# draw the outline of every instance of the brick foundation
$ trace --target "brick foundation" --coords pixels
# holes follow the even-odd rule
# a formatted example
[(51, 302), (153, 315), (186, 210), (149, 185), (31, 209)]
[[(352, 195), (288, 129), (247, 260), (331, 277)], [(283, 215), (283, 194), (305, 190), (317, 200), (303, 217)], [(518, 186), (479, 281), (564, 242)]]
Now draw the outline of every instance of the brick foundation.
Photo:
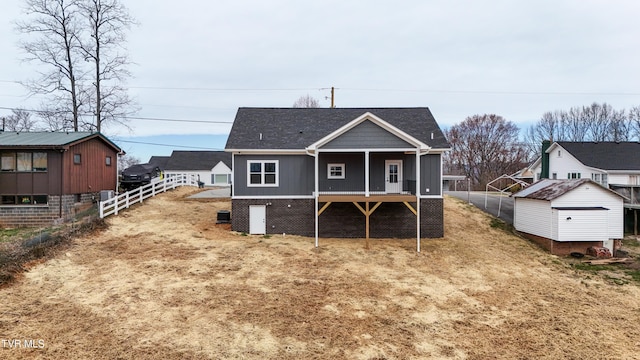
[(421, 199), (421, 238), (439, 238), (444, 236), (444, 198), (429, 198), (427, 199)]
[[(520, 235), (530, 240), (549, 252), (554, 255), (567, 256), (574, 252), (578, 252), (583, 254), (587, 254), (587, 248), (592, 247), (590, 246), (603, 247), (603, 241), (573, 242), (560, 242), (547, 238), (536, 235), (521, 232)], [(621, 245), (621, 241), (617, 240), (614, 243), (614, 253)]]
[[(285, 233), (306, 236), (315, 236), (315, 216), (313, 199), (233, 199), (232, 204), (232, 230), (249, 233), (249, 206), (270, 204), (266, 208), (266, 233), (271, 234), (280, 234)], [(370, 217), (370, 238), (416, 238), (416, 216), (402, 203), (382, 203)], [(352, 203), (336, 203), (331, 204), (319, 217), (319, 237), (356, 238), (365, 238), (365, 217), (359, 209)], [(428, 238), (437, 238), (444, 236), (443, 219), (443, 199), (421, 199), (421, 237)], [(412, 207), (416, 207), (416, 203), (411, 203)]]
[[(76, 202), (76, 195), (62, 195), (62, 206), (60, 206), (60, 196), (54, 195), (48, 196), (48, 203), (45, 205), (39, 205), (25, 206), (21, 205), (9, 206), (0, 206), (0, 226), (7, 228), (16, 227), (32, 227), (49, 226), (57, 222), (65, 221), (71, 219), (77, 212), (87, 209), (92, 205), (95, 194), (90, 193), (80, 195), (80, 203)], [(62, 217), (60, 217), (60, 211), (62, 211)]]
[(231, 216), (232, 230), (242, 232), (249, 233), (249, 205), (261, 205), (270, 204), (266, 206), (266, 230), (267, 234), (282, 234), (282, 233), (306, 236), (315, 236), (314, 210), (314, 199), (234, 199), (232, 202), (232, 211)]

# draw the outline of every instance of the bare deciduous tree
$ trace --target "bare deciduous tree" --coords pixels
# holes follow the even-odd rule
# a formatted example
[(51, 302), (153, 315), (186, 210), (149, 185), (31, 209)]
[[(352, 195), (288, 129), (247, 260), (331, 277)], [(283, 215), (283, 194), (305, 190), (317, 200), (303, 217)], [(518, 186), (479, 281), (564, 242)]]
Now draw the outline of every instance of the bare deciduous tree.
[(79, 30), (76, 0), (25, 0), (26, 7), (25, 11), (30, 20), (16, 23), (18, 31), (29, 36), (20, 45), (26, 54), (25, 61), (39, 62), (47, 66), (47, 70), (42, 71), (37, 79), (27, 81), (23, 84), (34, 94), (41, 94), (50, 95), (52, 104), (69, 103), (72, 118), (74, 131), (78, 131), (78, 122), (81, 104), (79, 95), (80, 91), (78, 84), (82, 77), (78, 70), (79, 55)]
[(611, 124), (611, 141), (631, 141), (633, 138), (633, 125), (630, 118), (625, 112), (625, 110), (617, 111), (614, 110), (612, 115)]
[(476, 115), (467, 118), (462, 122), (445, 131), (446, 136), (452, 146), (452, 150), (445, 159), (447, 168), (457, 170), (471, 179), (472, 187), (476, 189), (483, 189), (488, 182), (504, 174), (511, 174), (521, 169), (526, 163), (526, 152), (522, 144), (518, 141), (519, 129), (515, 124), (506, 120), (500, 116), (492, 114)]
[(525, 137), (528, 147), (529, 153), (536, 156), (540, 155), (542, 140), (561, 141), (596, 141), (600, 142), (607, 141), (632, 141), (640, 138), (640, 107), (632, 108), (628, 113), (624, 110), (617, 111), (607, 104), (593, 103), (589, 106), (573, 107), (566, 111), (557, 111), (545, 113), (538, 122), (527, 130)]
[(563, 118), (561, 112), (556, 111), (554, 112), (547, 112), (543, 114), (541, 118), (535, 126), (532, 126), (527, 129), (524, 136), (528, 152), (532, 155), (529, 160), (539, 157), (541, 152), (541, 144), (543, 140), (557, 139), (562, 137), (563, 128), (562, 124)]
[(613, 110), (611, 106), (605, 103), (601, 105), (597, 103), (593, 103), (589, 106), (582, 107), (582, 118), (586, 125), (589, 131), (590, 138), (589, 140), (600, 142), (611, 140), (610, 134), (611, 126), (611, 122), (613, 115)]
[(121, 120), (135, 111), (132, 100), (122, 85), (131, 75), (127, 68), (129, 62), (124, 45), (126, 41), (126, 32), (136, 23), (122, 3), (118, 0), (84, 0), (77, 2), (81, 15), (87, 22), (87, 31), (90, 36), (84, 36), (81, 40), (81, 48), (84, 59), (93, 63), (92, 89), (89, 103), (91, 111), (95, 118), (95, 128), (99, 133), (102, 129), (102, 124), (107, 121), (115, 121), (127, 125)]
[(627, 116), (633, 135), (635, 138), (640, 140), (640, 106), (637, 106), (630, 109)]
[(13, 109), (12, 114), (4, 118), (3, 125), (3, 130), (10, 131), (21, 132), (32, 131), (36, 129), (36, 121), (32, 118), (31, 113), (23, 109)]
[(42, 118), (49, 128), (60, 130), (68, 129), (68, 117), (63, 112), (70, 112), (73, 131), (81, 129), (101, 131), (104, 121), (113, 121), (122, 123), (126, 126), (123, 119), (137, 110), (124, 85), (126, 79), (131, 76), (126, 67), (129, 63), (123, 46), (126, 33), (135, 22), (119, 0), (25, 0), (27, 20), (16, 23), (17, 29), (27, 37), (20, 45), (27, 54), (25, 60), (40, 62), (46, 70), (42, 72), (40, 77), (26, 84), (32, 93), (44, 94), (49, 97), (42, 107)]
[(125, 169), (133, 165), (140, 164), (141, 160), (138, 158), (128, 154), (124, 154), (126, 155), (118, 156), (118, 171), (121, 172)]
[(304, 96), (302, 96), (294, 102), (293, 107), (294, 108), (319, 108), (320, 106), (319, 101), (308, 94)]

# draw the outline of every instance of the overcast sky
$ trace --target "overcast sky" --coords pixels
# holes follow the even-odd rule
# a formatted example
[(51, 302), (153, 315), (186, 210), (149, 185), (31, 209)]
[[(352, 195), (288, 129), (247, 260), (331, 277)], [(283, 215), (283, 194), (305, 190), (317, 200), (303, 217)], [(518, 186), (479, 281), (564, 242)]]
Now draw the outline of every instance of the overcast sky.
[[(640, 105), (640, 21), (640, 1), (541, 0), (531, 1), (457, 1), (453, 0), (379, 1), (296, 1), (124, 0), (130, 12), (140, 23), (129, 35), (128, 47), (134, 78), (129, 80), (130, 91), (141, 107), (138, 117), (209, 121), (221, 123), (183, 123), (142, 120), (133, 120), (133, 134), (117, 128), (107, 128), (104, 133), (115, 136), (142, 136), (172, 134), (227, 134), (238, 107), (290, 107), (300, 96), (308, 94), (328, 107), (331, 86), (335, 87), (335, 102), (337, 107), (429, 107), (441, 126), (448, 127), (474, 114), (495, 113), (526, 128), (545, 112), (605, 101), (618, 110)], [(31, 78), (34, 68), (19, 62), (23, 56), (16, 45), (21, 36), (14, 31), (13, 21), (22, 18), (23, 0), (3, 0), (0, 15), (0, 108), (33, 108), (35, 99), (27, 99), (23, 88), (14, 82)], [(0, 109), (0, 116), (10, 112)]]

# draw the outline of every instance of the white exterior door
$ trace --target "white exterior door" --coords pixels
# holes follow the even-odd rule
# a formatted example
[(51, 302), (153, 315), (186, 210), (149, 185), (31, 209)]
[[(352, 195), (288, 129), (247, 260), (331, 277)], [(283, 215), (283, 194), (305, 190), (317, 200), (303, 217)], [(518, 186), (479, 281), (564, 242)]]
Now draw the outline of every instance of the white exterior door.
[(266, 234), (266, 205), (249, 205), (249, 227), (250, 225), (249, 232), (251, 234)]
[(385, 193), (400, 193), (402, 190), (402, 160), (385, 160)]

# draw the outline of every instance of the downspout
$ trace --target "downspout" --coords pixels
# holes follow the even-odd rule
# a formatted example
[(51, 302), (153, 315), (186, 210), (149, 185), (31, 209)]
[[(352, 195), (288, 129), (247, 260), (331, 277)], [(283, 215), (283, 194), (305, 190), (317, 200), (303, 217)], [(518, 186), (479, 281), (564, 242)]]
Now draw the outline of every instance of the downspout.
[(315, 248), (319, 248), (319, 221), (318, 208), (319, 204), (318, 200), (319, 190), (319, 178), (318, 174), (319, 164), (319, 157), (316, 149), (313, 155), (308, 151), (306, 152), (309, 154), (314, 157), (314, 216), (315, 222), (314, 220), (315, 232)]
[(319, 248), (319, 227), (318, 204), (319, 182), (318, 171), (319, 161), (317, 152), (318, 150), (316, 149), (312, 151), (308, 149), (305, 149), (307, 156), (314, 156), (314, 221), (315, 243), (314, 241), (315, 248)]
[(420, 190), (421, 186), (420, 169), (420, 163), (421, 159), (419, 150), (417, 147), (416, 152), (416, 195), (416, 219), (417, 217), (416, 224), (417, 248), (417, 252), (420, 253), (421, 249), (421, 233), (420, 229), (421, 223), (420, 221), (421, 211), (420, 205), (421, 201), (420, 196), (421, 192)]
[(232, 169), (231, 174), (231, 192), (230, 190), (231, 199), (233, 199), (234, 198), (235, 186), (234, 187), (235, 181), (235, 172), (232, 170), (235, 169), (235, 157), (236, 153), (234, 152), (232, 152), (232, 156), (231, 163), (232, 167), (230, 168)]

